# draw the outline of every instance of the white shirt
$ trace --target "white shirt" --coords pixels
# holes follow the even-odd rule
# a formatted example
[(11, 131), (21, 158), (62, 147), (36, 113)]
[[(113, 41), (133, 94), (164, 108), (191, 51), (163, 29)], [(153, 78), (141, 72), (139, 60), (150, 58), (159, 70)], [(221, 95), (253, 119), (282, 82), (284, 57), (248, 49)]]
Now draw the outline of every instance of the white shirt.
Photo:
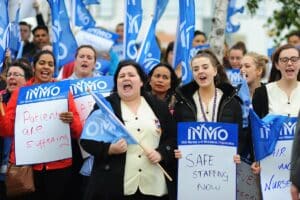
[(278, 86), (277, 82), (271, 82), (273, 83), (268, 83), (266, 86), (269, 104), (269, 113), (271, 114), (284, 115), (284, 116), (297, 117), (300, 107), (300, 82), (298, 82), (298, 84), (296, 88), (292, 91), (290, 97)]
[[(204, 113), (209, 122), (215, 122), (217, 121), (217, 118), (218, 110), (221, 99), (223, 95), (223, 93), (220, 89), (216, 88), (217, 90), (217, 95), (216, 100), (215, 111), (214, 120), (212, 121), (213, 109), (214, 105), (214, 98), (211, 99), (207, 107), (206, 106), (206, 105), (202, 102)], [(199, 95), (198, 90), (194, 93), (193, 98), (194, 100), (196, 105), (197, 113), (197, 121), (200, 122), (204, 122), (205, 120), (202, 113), (200, 105)]]
[[(140, 146), (136, 144), (131, 144), (133, 145), (128, 145), (128, 149), (126, 155), (126, 159), (124, 181), (124, 191), (125, 195), (131, 195), (135, 193), (138, 188), (144, 194), (158, 196), (162, 196), (167, 194), (167, 188), (166, 183), (163, 172), (160, 169), (156, 164), (152, 164), (146, 156)], [(121, 109), (122, 117), (124, 121), (126, 128), (139, 142), (146, 146), (154, 149), (158, 147), (161, 135), (161, 131), (159, 122), (157, 118), (148, 104), (142, 96), (141, 102), (136, 115), (121, 101)]]

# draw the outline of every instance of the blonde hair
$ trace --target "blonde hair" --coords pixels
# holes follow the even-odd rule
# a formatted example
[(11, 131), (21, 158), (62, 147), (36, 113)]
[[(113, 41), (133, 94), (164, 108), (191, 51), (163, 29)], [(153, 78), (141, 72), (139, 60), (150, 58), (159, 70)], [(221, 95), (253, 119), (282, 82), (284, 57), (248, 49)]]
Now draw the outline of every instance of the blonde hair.
[(248, 56), (252, 58), (256, 67), (257, 68), (262, 70), (261, 78), (263, 78), (264, 77), (266, 73), (267, 65), (269, 61), (267, 56), (259, 54), (255, 52), (250, 52), (245, 55), (246, 56)]

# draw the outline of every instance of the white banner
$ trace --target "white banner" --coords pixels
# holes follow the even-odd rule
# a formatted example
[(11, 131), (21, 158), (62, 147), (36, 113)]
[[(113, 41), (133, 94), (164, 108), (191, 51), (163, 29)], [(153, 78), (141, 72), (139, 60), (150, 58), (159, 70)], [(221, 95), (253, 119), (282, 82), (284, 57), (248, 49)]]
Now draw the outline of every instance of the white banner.
[(233, 160), (233, 156), (236, 155), (237, 135), (237, 125), (218, 123), (204, 123), (196, 122), (194, 123), (179, 123), (178, 128), (178, 146), (182, 153), (183, 158), (179, 159), (178, 172), (178, 200), (193, 200), (206, 199), (210, 200), (219, 199), (236, 199), (236, 165)]
[(279, 140), (276, 145), (275, 150), (272, 155), (267, 157), (260, 162), (261, 166), (261, 187), (262, 191), (263, 199), (282, 200), (291, 200), (290, 190), (291, 182), (289, 181), (291, 156), (292, 140), (288, 140), (284, 141)]
[(43, 84), (20, 88), (17, 107), (16, 111), (15, 128), (15, 142), (16, 164), (18, 165), (42, 163), (69, 158), (72, 157), (71, 147), (70, 130), (69, 124), (63, 123), (59, 118), (59, 113), (68, 111), (68, 104), (67, 95), (69, 90), (68, 86), (60, 82), (55, 83)]

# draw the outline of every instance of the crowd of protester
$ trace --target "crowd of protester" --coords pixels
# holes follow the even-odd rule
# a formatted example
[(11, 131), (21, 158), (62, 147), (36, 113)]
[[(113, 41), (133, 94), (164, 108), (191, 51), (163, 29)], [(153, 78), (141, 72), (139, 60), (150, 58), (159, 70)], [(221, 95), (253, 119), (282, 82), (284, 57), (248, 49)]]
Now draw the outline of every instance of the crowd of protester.
[[(124, 26), (122, 22), (116, 26), (116, 32), (121, 36), (109, 52), (97, 52), (92, 45), (82, 45), (78, 47), (73, 62), (61, 67), (58, 78), (53, 77), (56, 60), (52, 52), (49, 31), (38, 11), (37, 13), (38, 26), (31, 30), (31, 25), (25, 22), (19, 22), (21, 35), (24, 46), (21, 59), (12, 59), (8, 48), (1, 76), (0, 101), (3, 107), (0, 118), (0, 200), (12, 199), (53, 200), (67, 199), (104, 200), (144, 200), (174, 200), (177, 195), (177, 161), (183, 156), (177, 145), (177, 133), (176, 122), (222, 122), (238, 124), (238, 151), (230, 162), (240, 163), (243, 150), (252, 145), (251, 129), (243, 127), (242, 101), (238, 95), (238, 89), (231, 85), (226, 73), (227, 69), (239, 69), (248, 85), (253, 108), (261, 119), (268, 114), (282, 115), (299, 118), (298, 113), (300, 109), (300, 31), (287, 34), (287, 44), (281, 45), (274, 51), (272, 58), (253, 52), (248, 52), (244, 43), (240, 41), (233, 45), (225, 52), (223, 61), (219, 61), (214, 53), (209, 49), (199, 51), (190, 61), (190, 66), (194, 79), (186, 85), (181, 85), (181, 66), (172, 66), (174, 42), (170, 42), (165, 50), (160, 63), (153, 67), (149, 74), (145, 74), (138, 62), (123, 59), (122, 54)], [(68, 94), (68, 112), (60, 112), (59, 119), (69, 125), (72, 142), (72, 158), (33, 165), (35, 188), (35, 192), (14, 198), (6, 197), (5, 176), (8, 163), (16, 163), (14, 133), (18, 127), (15, 123), (17, 104), (20, 87), (44, 83), (49, 83), (67, 79), (72, 80), (95, 77), (99, 77), (112, 74), (114, 87), (107, 99), (115, 115), (134, 136), (139, 139), (140, 145), (127, 144), (126, 139), (120, 139), (115, 143), (99, 142), (80, 138), (84, 124), (82, 124), (72, 94)], [(298, 121), (292, 153), (291, 166), (291, 194), (294, 200), (298, 199), (300, 184), (299, 122)], [(93, 167), (90, 176), (80, 175), (80, 170), (87, 158), (82, 158), (81, 147), (93, 157)], [(96, 61), (99, 55), (112, 62), (107, 74), (100, 74), (95, 71)], [(207, 44), (206, 33), (195, 30), (193, 46)], [(253, 151), (250, 159), (253, 163), (251, 167), (254, 174), (259, 174), (261, 170), (259, 162), (255, 162)], [(161, 164), (174, 180), (168, 180), (157, 164)], [(271, 63), (270, 75), (267, 82), (262, 82), (268, 71), (268, 63)], [(91, 113), (97, 110), (96, 105)], [(31, 31), (33, 38), (31, 42)]]

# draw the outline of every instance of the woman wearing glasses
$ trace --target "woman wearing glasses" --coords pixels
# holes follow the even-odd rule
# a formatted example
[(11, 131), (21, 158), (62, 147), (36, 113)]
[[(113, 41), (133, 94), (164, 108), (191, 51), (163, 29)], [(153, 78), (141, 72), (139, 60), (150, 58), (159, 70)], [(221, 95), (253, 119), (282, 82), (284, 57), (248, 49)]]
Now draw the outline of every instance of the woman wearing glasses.
[[(295, 46), (287, 44), (279, 47), (274, 53), (272, 57), (272, 65), (271, 74), (269, 79), (269, 83), (260, 87), (255, 90), (252, 101), (254, 110), (261, 119), (268, 114), (281, 115), (293, 117), (297, 117), (298, 112), (300, 108), (300, 76), (299, 72), (300, 68), (300, 50), (295, 47)], [(253, 173), (258, 174), (260, 171), (260, 166), (256, 162), (252, 164), (252, 169)], [(295, 179), (299, 179), (299, 177), (294, 177)], [(292, 178), (292, 184), (294, 181)], [(295, 187), (294, 185), (291, 187)]]
[[(71, 177), (72, 167), (72, 158), (65, 159), (49, 162), (42, 162), (33, 164), (32, 166), (34, 174), (35, 191), (22, 199), (39, 200), (41, 199), (46, 200), (51, 200), (53, 199), (58, 200), (65, 199), (64, 196), (66, 193), (65, 189)], [(55, 82), (56, 81), (53, 77), (55, 66), (55, 59), (53, 53), (47, 50), (43, 50), (36, 54), (33, 60), (33, 64), (34, 76), (26, 82), (25, 86)], [(0, 135), (5, 136), (14, 137), (15, 131), (19, 127), (15, 124), (17, 105), (17, 101), (19, 97), (19, 91), (18, 87), (12, 94), (7, 106), (5, 116), (0, 115)], [(69, 125), (70, 131), (72, 138), (80, 138), (82, 127), (78, 113), (74, 101), (73, 97), (69, 92), (68, 99), (68, 111), (63, 110), (57, 115), (60, 121)], [(16, 160), (14, 142), (13, 140), (11, 151), (9, 157), (9, 162), (14, 164)], [(14, 75), (17, 75), (16, 71)], [(48, 135), (48, 132), (44, 133)], [(47, 153), (52, 153), (48, 151)]]
[[(7, 86), (5, 90), (0, 91), (0, 102), (4, 102), (4, 107), (0, 114), (2, 115), (3, 112), (5, 107), (11, 96), (11, 93), (16, 89), (20, 87), (25, 85), (26, 81), (30, 79), (31, 78), (33, 74), (32, 69), (30, 65), (26, 65), (20, 62), (16, 61), (8, 66), (8, 67), (6, 75), (6, 84)], [(8, 162), (8, 157), (10, 150), (11, 138), (7, 137), (0, 137), (0, 195), (0, 199), (5, 200), (6, 198), (5, 179), (6, 170)]]

